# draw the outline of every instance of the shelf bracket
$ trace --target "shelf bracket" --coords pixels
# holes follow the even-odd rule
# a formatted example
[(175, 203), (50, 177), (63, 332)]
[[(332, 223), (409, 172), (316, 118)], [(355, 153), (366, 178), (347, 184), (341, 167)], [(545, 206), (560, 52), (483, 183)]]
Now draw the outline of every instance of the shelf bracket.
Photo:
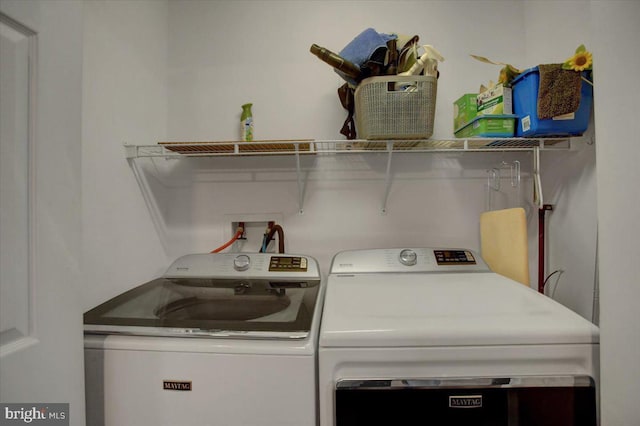
[(167, 232), (165, 223), (157, 203), (154, 197), (148, 181), (143, 170), (140, 167), (135, 157), (128, 157), (127, 160), (137, 182), (143, 197), (143, 199), (151, 216), (152, 222), (160, 239), (164, 252), (169, 253), (170, 251), (167, 242)]
[(388, 196), (390, 191), (391, 179), (391, 169), (393, 149), (393, 141), (387, 141), (387, 150), (388, 154), (386, 170), (385, 179), (385, 191), (383, 197), (381, 212), (384, 216), (387, 212), (386, 208)]
[(296, 171), (297, 175), (298, 195), (298, 200), (299, 214), (303, 214), (304, 212), (303, 208), (304, 198), (304, 184), (303, 182), (300, 161), (300, 156), (299, 147), (297, 143), (295, 146)]
[(544, 205), (544, 200), (542, 188), (540, 168), (540, 147), (533, 147), (533, 169), (534, 203), (539, 209), (542, 209)]

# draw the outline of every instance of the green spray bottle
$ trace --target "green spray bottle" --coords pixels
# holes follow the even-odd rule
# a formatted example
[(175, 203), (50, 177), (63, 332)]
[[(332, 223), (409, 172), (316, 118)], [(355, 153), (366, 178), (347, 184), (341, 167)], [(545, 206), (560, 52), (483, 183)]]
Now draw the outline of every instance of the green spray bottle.
[(242, 105), (241, 124), (241, 141), (253, 141), (253, 134), (254, 126), (251, 107), (252, 107), (252, 103), (249, 103)]

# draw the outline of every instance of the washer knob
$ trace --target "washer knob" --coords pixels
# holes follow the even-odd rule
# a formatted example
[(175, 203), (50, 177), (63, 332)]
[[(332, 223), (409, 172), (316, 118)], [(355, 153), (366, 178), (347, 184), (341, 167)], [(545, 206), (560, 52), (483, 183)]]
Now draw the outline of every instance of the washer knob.
[(245, 271), (249, 269), (250, 263), (250, 257), (247, 255), (238, 255), (234, 260), (234, 269), (238, 271)]
[(406, 266), (412, 266), (416, 264), (417, 262), (417, 255), (415, 251), (410, 249), (403, 249), (400, 253), (399, 257), (400, 263)]

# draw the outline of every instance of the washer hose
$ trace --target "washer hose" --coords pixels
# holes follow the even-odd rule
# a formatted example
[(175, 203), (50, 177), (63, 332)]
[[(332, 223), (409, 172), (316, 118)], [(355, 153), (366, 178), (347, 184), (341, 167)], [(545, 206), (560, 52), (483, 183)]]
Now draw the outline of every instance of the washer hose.
[(283, 228), (279, 224), (274, 224), (271, 228), (269, 234), (265, 238), (266, 242), (263, 246), (265, 252), (266, 251), (266, 247), (273, 238), (276, 232), (278, 235), (278, 253), (285, 253), (284, 234)]
[(235, 235), (227, 242), (221, 246), (211, 251), (210, 253), (217, 253), (225, 249), (235, 242), (235, 241), (241, 237), (244, 231), (243, 227), (238, 227), (238, 229)]

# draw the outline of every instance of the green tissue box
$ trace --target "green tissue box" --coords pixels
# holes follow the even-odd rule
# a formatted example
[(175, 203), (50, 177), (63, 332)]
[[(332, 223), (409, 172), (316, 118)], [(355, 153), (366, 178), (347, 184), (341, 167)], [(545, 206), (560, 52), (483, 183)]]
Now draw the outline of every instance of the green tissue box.
[(454, 102), (454, 114), (453, 127), (454, 131), (461, 128), (473, 120), (477, 115), (477, 94), (470, 93), (464, 95)]
[(480, 137), (514, 137), (515, 124), (517, 116), (512, 114), (510, 115), (490, 115), (478, 116), (469, 123), (455, 131), (455, 137), (459, 138)]

